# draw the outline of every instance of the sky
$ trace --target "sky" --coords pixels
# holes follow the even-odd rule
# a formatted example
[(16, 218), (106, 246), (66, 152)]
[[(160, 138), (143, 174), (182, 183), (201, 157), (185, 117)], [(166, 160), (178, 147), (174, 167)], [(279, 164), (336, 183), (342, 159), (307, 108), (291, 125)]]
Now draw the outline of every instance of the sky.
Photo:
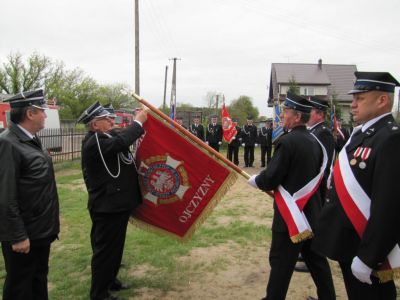
[[(170, 100), (172, 73), (172, 57), (180, 58), (177, 62), (177, 102), (203, 106), (207, 105), (206, 95), (211, 92), (225, 95), (226, 104), (242, 95), (249, 96), (262, 115), (270, 115), (267, 104), (271, 63), (317, 63), (320, 58), (324, 64), (355, 64), (360, 71), (388, 71), (400, 81), (400, 0), (394, 0), (306, 0), (200, 0), (139, 0), (140, 26), (140, 95), (157, 107), (163, 104), (165, 69), (168, 64), (167, 91), (167, 105)], [(4, 62), (9, 54), (18, 52), (27, 57), (35, 51), (56, 60), (63, 61), (68, 69), (80, 68), (89, 76), (103, 84), (122, 83), (129, 84), (134, 90), (134, 0), (2, 0), (0, 18), (0, 63)]]

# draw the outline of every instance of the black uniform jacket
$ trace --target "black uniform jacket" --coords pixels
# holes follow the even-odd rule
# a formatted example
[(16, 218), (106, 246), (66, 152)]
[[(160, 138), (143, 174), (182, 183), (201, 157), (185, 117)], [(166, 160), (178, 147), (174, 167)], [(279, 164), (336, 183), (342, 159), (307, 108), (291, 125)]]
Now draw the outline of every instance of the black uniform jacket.
[(204, 141), (204, 128), (202, 124), (198, 124), (197, 127), (195, 124), (191, 124), (189, 128), (190, 132), (196, 136), (203, 141)]
[(327, 153), (328, 159), (327, 165), (324, 172), (325, 176), (325, 180), (320, 184), (324, 184), (323, 185), (324, 190), (326, 186), (326, 180), (329, 176), (332, 160), (334, 159), (335, 143), (331, 130), (327, 125), (325, 122), (321, 122), (310, 129), (310, 132), (315, 135), (318, 139), (323, 145), (324, 146)]
[(206, 140), (211, 144), (216, 144), (222, 141), (223, 134), (223, 130), (221, 125), (220, 124), (216, 124), (214, 127), (211, 123), (209, 125), (208, 123), (206, 134)]
[(52, 161), (47, 151), (42, 149), (40, 144), (34, 141), (29, 137), (14, 123), (10, 122), (9, 128), (0, 134), (0, 164), (1, 168), (0, 177), (0, 241), (7, 241), (16, 242), (24, 240), (28, 237), (31, 241), (52, 238), (56, 237), (59, 232), (60, 227), (59, 220), (59, 203)]
[(362, 238), (360, 239), (345, 213), (336, 193), (333, 181), (328, 196), (320, 217), (315, 244), (315, 250), (321, 252), (330, 258), (339, 261), (350, 262), (355, 255), (370, 267), (375, 269), (386, 257), (400, 239), (400, 187), (399, 178), (400, 154), (400, 129), (390, 114), (379, 120), (364, 132), (354, 136), (348, 146), (341, 151), (346, 151), (348, 160), (353, 159), (354, 153), (358, 147), (367, 147), (371, 149), (370, 156), (365, 160), (366, 166), (363, 170), (359, 166), (360, 158), (357, 159), (357, 163), (351, 167), (355, 177), (371, 200), (370, 217)]
[(236, 135), (229, 145), (232, 147), (239, 147), (241, 144), (242, 139), (241, 138), (241, 128), (238, 126), (236, 126), (237, 133)]
[(263, 147), (272, 147), (272, 133), (273, 129), (271, 128), (262, 127), (260, 130), (258, 137), (258, 143)]
[[(294, 128), (288, 133), (282, 136), (276, 144), (275, 152), (267, 168), (256, 177), (256, 182), (259, 188), (265, 191), (275, 190), (280, 184), (292, 195), (304, 186), (318, 174), (322, 163), (322, 151), (318, 142), (307, 130), (305, 126), (299, 126)], [(317, 217), (321, 209), (320, 193), (314, 193), (305, 206), (304, 211), (313, 230), (314, 229)], [(274, 201), (274, 217), (272, 226), (272, 230), (283, 232), (289, 231)]]
[(252, 125), (244, 125), (242, 131), (242, 143), (246, 144), (244, 145), (247, 146), (255, 146), (255, 143), (257, 143), (257, 128), (254, 124)]
[[(89, 196), (88, 207), (91, 212), (113, 213), (127, 211), (132, 211), (134, 207), (141, 203), (141, 198), (136, 168), (134, 163), (128, 164), (123, 163), (120, 158), (120, 173), (117, 178), (113, 178), (107, 171), (101, 158), (95, 133), (90, 131), (86, 136), (82, 142), (82, 169)], [(118, 171), (118, 154), (122, 152), (127, 155), (129, 150), (129, 146), (144, 133), (143, 128), (136, 122), (132, 122), (132, 124), (118, 132), (114, 131), (111, 132), (112, 138), (103, 133), (97, 134), (101, 151), (108, 168), (113, 175), (116, 175)]]

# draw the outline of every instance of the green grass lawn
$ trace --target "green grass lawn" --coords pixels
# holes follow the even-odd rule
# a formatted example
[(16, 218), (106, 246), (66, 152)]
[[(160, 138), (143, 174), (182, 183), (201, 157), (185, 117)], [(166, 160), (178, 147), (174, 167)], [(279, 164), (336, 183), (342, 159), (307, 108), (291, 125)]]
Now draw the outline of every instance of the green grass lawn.
[[(228, 224), (219, 224), (216, 220), (222, 216), (229, 216), (234, 217), (242, 212), (231, 208), (224, 210), (216, 210), (199, 230), (195, 234), (192, 240), (186, 243), (179, 242), (171, 238), (150, 233), (129, 225), (120, 277), (124, 281), (129, 283), (133, 288), (118, 294), (125, 298), (139, 296), (140, 288), (155, 289), (163, 291), (173, 290), (177, 286), (188, 284), (188, 278), (192, 275), (201, 272), (213, 272), (225, 266), (226, 262), (222, 259), (206, 266), (199, 263), (192, 263), (181, 258), (189, 254), (192, 249), (200, 247), (208, 247), (232, 241), (241, 246), (245, 247), (249, 244), (256, 245), (262, 243), (270, 233), (266, 227), (249, 222), (233, 221)], [(90, 280), (90, 267), (91, 251), (89, 239), (91, 224), (87, 208), (87, 195), (80, 169), (79, 162), (59, 164), (55, 166), (60, 203), (61, 232), (58, 240), (53, 243), (50, 258), (49, 289), (50, 299), (88, 299)], [(1, 294), (5, 275), (3, 259), (1, 255), (0, 262), (0, 292)]]

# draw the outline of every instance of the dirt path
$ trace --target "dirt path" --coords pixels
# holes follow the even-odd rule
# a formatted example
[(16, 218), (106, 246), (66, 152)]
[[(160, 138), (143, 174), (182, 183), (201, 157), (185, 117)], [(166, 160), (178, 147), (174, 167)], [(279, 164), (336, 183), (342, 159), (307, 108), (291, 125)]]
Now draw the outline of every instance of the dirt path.
[[(246, 246), (238, 245), (231, 241), (219, 246), (195, 249), (187, 256), (182, 258), (182, 260), (204, 265), (204, 268), (217, 261), (224, 261), (224, 267), (212, 272), (203, 272), (195, 274), (188, 278), (185, 286), (165, 293), (154, 290), (138, 290), (140, 296), (130, 299), (190, 299), (194, 300), (213, 299), (259, 299), (264, 296), (269, 274), (268, 254), (270, 242), (266, 240), (262, 246)], [(242, 212), (239, 217), (224, 216), (218, 219), (218, 224), (227, 224), (235, 218), (240, 220), (270, 227), (273, 213), (272, 203), (271, 199), (261, 192), (251, 188), (243, 178), (239, 179), (215, 210), (238, 209)], [(288, 293), (287, 299), (305, 299), (310, 295), (316, 297), (316, 292), (312, 279), (308, 273), (299, 273), (295, 272), (292, 278)], [(346, 299), (344, 287), (340, 272), (336, 263), (332, 262), (332, 268), (337, 296), (337, 299)], [(248, 173), (255, 174), (260, 172), (260, 168), (245, 169)], [(202, 226), (211, 226), (207, 222)]]

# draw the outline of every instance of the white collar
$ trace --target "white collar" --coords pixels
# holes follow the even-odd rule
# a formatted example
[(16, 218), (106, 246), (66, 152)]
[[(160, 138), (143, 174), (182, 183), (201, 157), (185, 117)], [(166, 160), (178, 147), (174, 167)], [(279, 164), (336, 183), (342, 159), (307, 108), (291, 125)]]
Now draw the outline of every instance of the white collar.
[(35, 138), (34, 137), (34, 135), (33, 135), (23, 127), (19, 124), (16, 125), (31, 139)]
[(383, 114), (368, 121), (362, 125), (362, 129), (361, 127), (362, 132), (364, 132), (370, 127), (382, 118), (386, 116), (391, 114), (391, 112), (389, 112), (384, 114)]

